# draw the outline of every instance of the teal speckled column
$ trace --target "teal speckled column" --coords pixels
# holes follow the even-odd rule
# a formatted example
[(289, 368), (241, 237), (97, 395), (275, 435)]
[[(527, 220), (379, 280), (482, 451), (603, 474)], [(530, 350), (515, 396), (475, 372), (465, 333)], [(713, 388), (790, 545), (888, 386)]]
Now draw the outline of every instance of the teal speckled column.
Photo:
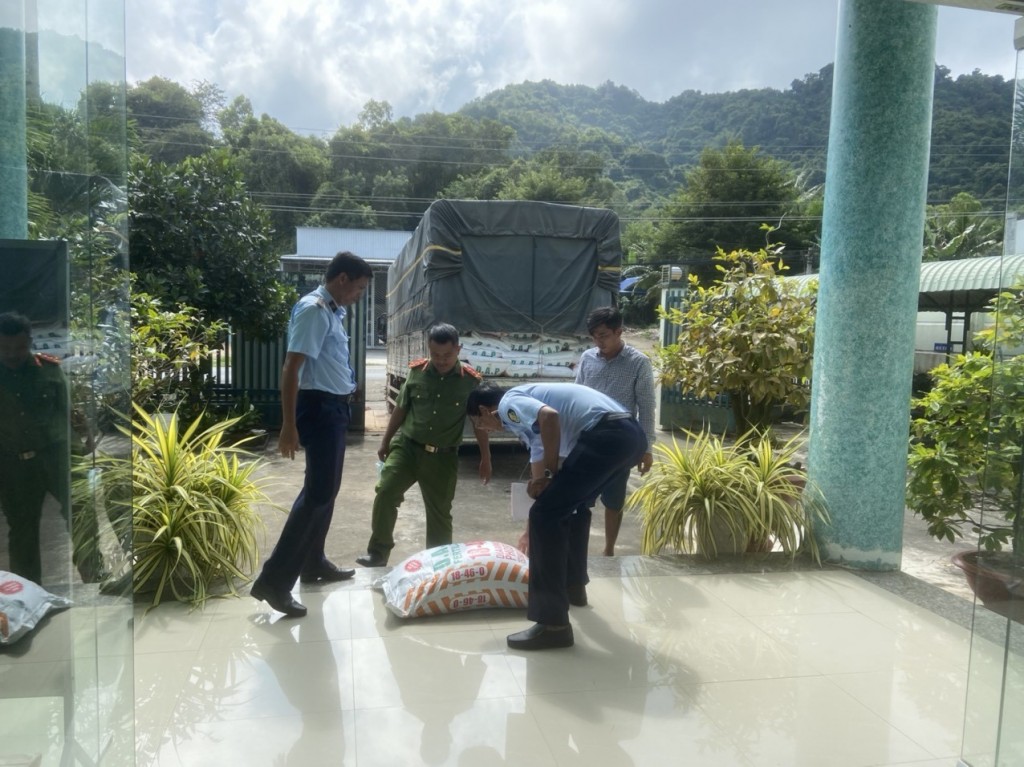
[(935, 6), (888, 0), (843, 0), (840, 5), (824, 206), (822, 252), (813, 377), (809, 455), (809, 477), (821, 489), (833, 523), (817, 533), (825, 559), (860, 569), (899, 569), (901, 557), (912, 366), (929, 155), (936, 19)]
[(22, 3), (0, 0), (0, 238), (24, 239), (27, 235), (27, 205), (25, 47)]

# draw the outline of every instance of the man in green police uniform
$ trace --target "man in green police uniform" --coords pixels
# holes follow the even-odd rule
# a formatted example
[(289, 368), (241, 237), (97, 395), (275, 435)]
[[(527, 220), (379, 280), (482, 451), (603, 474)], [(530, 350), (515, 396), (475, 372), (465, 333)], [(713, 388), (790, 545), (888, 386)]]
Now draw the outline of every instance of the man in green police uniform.
[[(384, 463), (376, 489), (367, 554), (355, 560), (365, 567), (385, 566), (394, 545), (393, 531), (404, 493), (417, 482), (426, 508), (426, 548), (452, 543), (452, 505), (458, 473), (458, 447), (462, 440), (468, 394), (480, 383), (481, 377), (471, 366), (459, 362), (460, 343), (458, 332), (451, 324), (437, 323), (427, 330), (429, 357), (411, 363), (409, 374), (399, 394), (378, 450), (378, 456)], [(485, 485), (491, 478), (491, 466), (488, 437), (485, 432), (476, 432), (481, 451), (480, 476)]]
[[(69, 405), (67, 381), (56, 358), (31, 352), (31, 324), (27, 318), (15, 312), (0, 313), (0, 503), (9, 528), (9, 565), (11, 571), (37, 583), (41, 582), (40, 524), (44, 500), (48, 491), (61, 505), (61, 511), (66, 521), (70, 507), (69, 468)], [(76, 547), (75, 562), (84, 578), (94, 580), (102, 576), (94, 538)]]

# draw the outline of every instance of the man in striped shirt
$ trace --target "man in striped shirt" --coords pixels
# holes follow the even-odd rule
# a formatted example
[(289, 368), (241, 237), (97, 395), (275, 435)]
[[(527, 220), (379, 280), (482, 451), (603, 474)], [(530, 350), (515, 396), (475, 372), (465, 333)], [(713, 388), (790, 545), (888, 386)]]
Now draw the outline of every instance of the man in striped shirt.
[[(600, 391), (615, 400), (636, 417), (648, 440), (647, 450), (636, 467), (644, 475), (651, 467), (653, 459), (651, 449), (655, 441), (654, 420), (655, 399), (653, 369), (650, 361), (646, 355), (623, 341), (622, 315), (616, 307), (602, 307), (591, 312), (587, 319), (587, 328), (595, 346), (583, 353), (576, 369), (575, 382)], [(615, 544), (620, 530), (630, 468), (626, 466), (603, 491), (600, 498), (605, 508), (605, 556), (613, 556)]]

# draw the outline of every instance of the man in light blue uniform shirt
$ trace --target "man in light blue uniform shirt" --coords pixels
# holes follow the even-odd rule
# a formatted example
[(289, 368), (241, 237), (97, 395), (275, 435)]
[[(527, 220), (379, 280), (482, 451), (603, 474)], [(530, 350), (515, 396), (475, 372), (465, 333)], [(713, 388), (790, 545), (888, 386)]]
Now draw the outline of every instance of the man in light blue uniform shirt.
[(292, 617), (303, 617), (308, 610), (289, 593), (299, 578), (305, 583), (346, 580), (354, 575), (354, 569), (340, 569), (326, 559), (324, 547), (341, 481), (345, 452), (345, 436), (350, 418), (349, 399), (357, 388), (349, 361), (349, 339), (344, 328), (345, 307), (358, 301), (368, 286), (373, 271), (365, 261), (349, 252), (340, 252), (328, 264), (323, 285), (296, 302), (290, 318), (287, 351), (282, 372), (282, 423), (278, 446), (282, 456), (293, 459), (300, 445), (305, 449), (305, 476), (303, 488), (294, 502), (279, 539), (250, 592), (253, 597)]
[(528, 616), (536, 625), (506, 638), (510, 649), (532, 650), (572, 646), (574, 639), (568, 619), (569, 604), (586, 606), (587, 554), (592, 504), (605, 485), (623, 469), (638, 463), (647, 448), (647, 439), (636, 419), (611, 397), (579, 384), (526, 384), (504, 391), (487, 381), (468, 395), (467, 410), (476, 428), (485, 431), (506, 430), (515, 433), (530, 451), (532, 476), (526, 491), (535, 500), (529, 512), (528, 549), (530, 560)]

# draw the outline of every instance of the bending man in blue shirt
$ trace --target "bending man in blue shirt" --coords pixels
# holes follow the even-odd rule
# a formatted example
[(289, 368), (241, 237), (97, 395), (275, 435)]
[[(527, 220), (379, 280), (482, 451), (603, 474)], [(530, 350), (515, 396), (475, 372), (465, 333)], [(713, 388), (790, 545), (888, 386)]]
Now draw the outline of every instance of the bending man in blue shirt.
[(282, 424), (278, 443), (282, 456), (293, 459), (300, 445), (305, 449), (305, 478), (303, 487), (294, 503), (277, 542), (249, 594), (291, 617), (303, 617), (308, 610), (289, 593), (297, 580), (307, 583), (344, 580), (354, 576), (354, 569), (340, 569), (326, 559), (324, 547), (341, 481), (345, 452), (345, 436), (350, 418), (349, 399), (357, 388), (349, 362), (349, 340), (343, 325), (345, 306), (358, 302), (373, 275), (369, 264), (349, 252), (340, 252), (328, 264), (323, 285), (296, 302), (289, 321), (288, 346), (282, 373)]
[(573, 646), (574, 640), (568, 617), (569, 604), (586, 606), (587, 556), (592, 504), (607, 483), (623, 469), (637, 464), (647, 449), (647, 439), (636, 419), (612, 398), (579, 384), (529, 384), (513, 387), (506, 392), (488, 381), (469, 394), (467, 410), (476, 429), (487, 431), (506, 430), (515, 433), (530, 450), (532, 476), (526, 491), (534, 501), (529, 516), (530, 583), (527, 618), (536, 622), (532, 628), (507, 636), (510, 649), (531, 650)]

